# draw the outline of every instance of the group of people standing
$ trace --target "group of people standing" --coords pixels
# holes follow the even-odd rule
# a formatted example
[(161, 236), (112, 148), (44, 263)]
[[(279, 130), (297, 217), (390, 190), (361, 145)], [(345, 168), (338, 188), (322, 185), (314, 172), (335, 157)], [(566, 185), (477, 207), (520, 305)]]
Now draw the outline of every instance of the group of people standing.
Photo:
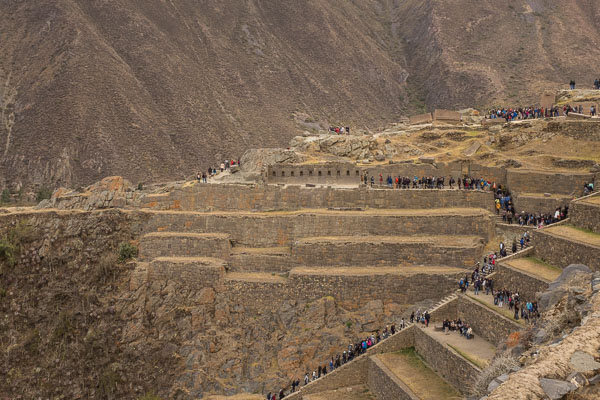
[[(392, 175), (388, 175), (384, 182), (384, 175), (380, 173), (378, 179), (380, 187), (385, 185), (389, 188), (402, 189), (446, 189), (446, 178), (442, 176), (424, 176), (420, 178), (416, 176), (411, 177), (405, 176), (400, 176), (392, 177)], [(456, 185), (457, 189), (471, 190), (493, 190), (497, 189), (496, 183), (484, 179), (467, 177), (459, 178), (455, 178), (451, 176), (448, 179), (448, 185), (450, 189), (454, 189)], [(375, 175), (370, 176), (365, 172), (361, 180), (364, 185), (374, 187), (376, 183)]]
[[(390, 326), (386, 325), (382, 332), (378, 330), (365, 338), (354, 343), (350, 343), (347, 348), (342, 353), (332, 357), (323, 366), (319, 365), (317, 369), (311, 372), (306, 372), (303, 380), (304, 386), (322, 377), (364, 353), (371, 347), (383, 340), (388, 338), (397, 332), (395, 323)], [(282, 389), (277, 393), (269, 392), (267, 395), (267, 400), (274, 400), (283, 399), (286, 395), (286, 389)], [(298, 390), (302, 382), (298, 379), (294, 379), (290, 385), (290, 392), (292, 393)], [(406, 328), (405, 323), (403, 318), (398, 329), (400, 330)]]
[[(196, 179), (197, 181), (201, 181), (203, 183), (207, 183), (207, 179), (218, 174), (218, 170), (212, 166), (209, 167), (207, 172), (197, 172)], [(232, 159), (233, 160), (226, 160), (221, 163), (219, 167), (220, 173), (230, 169), (232, 167), (241, 165), (241, 161), (238, 159), (237, 161)]]
[(350, 127), (346, 126), (347, 127), (330, 127), (329, 130), (330, 134), (343, 135), (350, 135)]
[(550, 117), (559, 117), (559, 108), (556, 106), (551, 108), (547, 108), (534, 106), (528, 107), (507, 107), (492, 109), (486, 117), (489, 119), (504, 119), (508, 122), (515, 120), (522, 120), (543, 118)]

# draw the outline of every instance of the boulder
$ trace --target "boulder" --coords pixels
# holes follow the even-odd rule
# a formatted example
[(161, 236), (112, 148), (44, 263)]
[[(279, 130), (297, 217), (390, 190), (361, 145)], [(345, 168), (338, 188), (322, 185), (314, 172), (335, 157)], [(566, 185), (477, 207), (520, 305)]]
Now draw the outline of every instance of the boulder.
[(580, 264), (572, 264), (565, 268), (564, 268), (560, 276), (553, 282), (549, 285), (549, 289), (552, 290), (557, 288), (561, 286), (571, 280), (574, 275), (580, 273), (591, 273), (590, 268), (584, 265)]
[(562, 289), (555, 288), (547, 291), (541, 294), (538, 301), (538, 304), (541, 311), (545, 311), (549, 309), (559, 302), (567, 293), (566, 290)]
[(421, 163), (430, 164), (434, 164), (435, 162), (435, 158), (433, 157), (420, 157), (419, 160)]
[(569, 362), (574, 371), (584, 373), (600, 369), (600, 363), (597, 362), (591, 354), (581, 351), (575, 351), (570, 358)]
[(540, 378), (539, 383), (546, 395), (552, 400), (556, 400), (560, 399), (564, 396), (577, 388), (576, 385), (569, 382), (553, 379), (544, 378)]

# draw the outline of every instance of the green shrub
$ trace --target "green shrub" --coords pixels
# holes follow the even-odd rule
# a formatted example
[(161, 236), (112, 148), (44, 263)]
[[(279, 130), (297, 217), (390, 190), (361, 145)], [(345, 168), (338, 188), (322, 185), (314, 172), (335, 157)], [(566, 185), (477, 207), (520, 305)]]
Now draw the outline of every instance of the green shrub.
[(9, 203), (11, 199), (10, 192), (8, 188), (5, 188), (2, 192), (0, 200), (0, 203), (5, 204)]
[(6, 237), (1, 239), (0, 240), (0, 261), (1, 261), (10, 267), (14, 267), (16, 260), (17, 247)]
[(139, 184), (138, 182), (137, 189), (141, 191), (142, 189), (143, 191), (143, 184), (140, 182)]
[(138, 400), (163, 400), (158, 396), (153, 393), (154, 392), (149, 392), (144, 395), (138, 398)]
[(137, 257), (138, 253), (138, 248), (130, 243), (126, 242), (124, 242), (120, 244), (119, 251), (119, 262), (124, 262), (133, 258)]
[(44, 200), (49, 199), (51, 198), (52, 194), (52, 190), (44, 186), (40, 188), (36, 194), (36, 200), (38, 203)]

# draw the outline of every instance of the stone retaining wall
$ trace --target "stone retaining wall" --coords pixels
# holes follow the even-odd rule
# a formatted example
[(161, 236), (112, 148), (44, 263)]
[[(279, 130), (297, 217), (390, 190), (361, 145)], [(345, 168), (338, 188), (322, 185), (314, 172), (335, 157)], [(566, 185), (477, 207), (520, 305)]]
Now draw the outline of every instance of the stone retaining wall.
[(225, 280), (225, 292), (232, 297), (232, 301), (242, 301), (249, 307), (258, 312), (269, 310), (276, 312), (281, 301), (312, 301), (329, 296), (334, 297), (342, 307), (353, 310), (358, 309), (368, 302), (375, 299), (382, 300), (384, 304), (395, 303), (402, 305), (407, 305), (429, 299), (439, 299), (451, 293), (458, 277), (450, 275), (422, 274), (408, 275), (383, 274), (359, 275), (327, 275), (325, 271), (323, 275), (297, 273), (292, 270), (288, 279), (280, 281), (266, 282), (243, 280)]
[(435, 243), (378, 242), (376, 236), (362, 241), (329, 241), (325, 239), (312, 241), (297, 241), (292, 246), (292, 256), (298, 265), (315, 266), (325, 266), (329, 265), (342, 266), (392, 266), (402, 264), (425, 265), (441, 265), (459, 267), (471, 266), (476, 263), (483, 249), (483, 244), (473, 245), (467, 245), (460, 247), (451, 244)]
[(559, 132), (560, 134), (569, 136), (578, 139), (584, 138), (590, 141), (600, 141), (600, 121), (571, 121), (563, 120), (561, 121), (553, 121), (548, 123), (545, 130), (549, 132)]
[(513, 291), (518, 292), (523, 299), (532, 300), (536, 299), (536, 293), (546, 291), (549, 283), (541, 278), (533, 276), (525, 272), (510, 267), (501, 263), (496, 265), (495, 272), (493, 276), (494, 286), (496, 289), (509, 288)]
[(595, 246), (553, 235), (543, 230), (536, 230), (533, 234), (533, 238), (535, 245), (535, 252), (537, 257), (546, 262), (557, 267), (564, 268), (571, 264), (583, 264), (588, 266), (594, 270), (600, 270), (600, 266), (598, 262), (600, 259), (600, 247)]
[(228, 259), (231, 251), (231, 245), (228, 236), (223, 234), (219, 234), (197, 235), (193, 234), (178, 233), (172, 235), (150, 234), (140, 238), (139, 254), (142, 259), (149, 259), (157, 257), (212, 257), (224, 259)]
[(571, 203), (569, 215), (572, 224), (578, 227), (600, 233), (600, 206), (579, 201)]
[(497, 346), (503, 343), (511, 333), (521, 330), (521, 326), (517, 323), (495, 312), (484, 305), (480, 304), (476, 301), (464, 295), (460, 295), (457, 302), (457, 317), (469, 324), (475, 333), (489, 342)]
[(329, 214), (307, 213), (293, 214), (233, 215), (219, 214), (151, 213), (149, 221), (136, 228), (145, 232), (166, 231), (212, 233), (228, 233), (235, 244), (253, 247), (288, 246), (292, 241), (308, 237), (390, 235), (413, 235), (416, 231), (421, 234), (476, 235), (488, 241), (493, 235), (493, 226), (492, 217), (482, 210), (480, 214), (465, 216), (448, 214), (439, 216), (433, 215), (407, 216), (389, 215), (371, 215), (358, 212), (348, 214), (333, 212)]
[(492, 211), (494, 207), (492, 192), (470, 191), (406, 190), (376, 190), (364, 188), (339, 188), (290, 186), (282, 187), (273, 185), (196, 184), (192, 186), (176, 189), (168, 193), (143, 196), (140, 201), (142, 208), (161, 210), (205, 211), (280, 210), (338, 208), (357, 208), (355, 207), (386, 209), (409, 208), (446, 208), (453, 207), (482, 208)]
[(175, 262), (158, 258), (149, 263), (147, 270), (147, 277), (148, 281), (167, 281), (171, 280), (179, 282), (181, 285), (191, 289), (200, 289), (210, 287), (216, 290), (221, 290), (224, 286), (225, 271), (224, 262), (216, 259), (203, 262), (183, 262)]
[(331, 163), (329, 164), (314, 164), (310, 165), (288, 164), (280, 164), (272, 165), (267, 168), (266, 177), (268, 182), (276, 184), (281, 183), (304, 185), (305, 184), (314, 184), (325, 185), (330, 184), (358, 186), (361, 182), (362, 175), (361, 170), (355, 163)]
[(463, 393), (467, 392), (469, 386), (476, 378), (481, 371), (471, 363), (448, 347), (439, 342), (420, 329), (421, 332), (415, 332), (414, 337), (415, 347), (417, 352), (436, 373), (445, 379), (453, 386)]
[(398, 377), (394, 375), (384, 363), (376, 357), (369, 357), (368, 370), (368, 384), (371, 391), (378, 400), (420, 400)]
[[(511, 192), (522, 193), (543, 193), (550, 192), (554, 194), (561, 194), (577, 196), (583, 194), (583, 184), (592, 180), (594, 175), (587, 173), (565, 173), (521, 170), (509, 169), (507, 172), (507, 178), (506, 183)], [(528, 211), (536, 212), (533, 209)], [(523, 209), (520, 206), (519, 210)]]
[[(517, 213), (524, 211), (528, 213), (541, 213), (554, 214), (554, 213), (558, 207), (563, 207), (571, 202), (574, 198), (573, 196), (567, 195), (548, 197), (544, 197), (541, 193), (537, 195), (523, 195), (518, 193), (514, 195), (514, 205)], [(548, 188), (549, 192), (553, 190), (553, 188)]]

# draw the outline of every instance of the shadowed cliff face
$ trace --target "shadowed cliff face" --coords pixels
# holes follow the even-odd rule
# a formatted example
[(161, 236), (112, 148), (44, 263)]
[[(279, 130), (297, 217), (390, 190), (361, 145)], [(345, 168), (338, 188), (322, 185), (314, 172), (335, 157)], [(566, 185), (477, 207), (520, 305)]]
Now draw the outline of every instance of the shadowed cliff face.
[(541, 91), (573, 78), (582, 84), (593, 81), (594, 62), (600, 55), (597, 39), (600, 16), (590, 0), (569, 0), (558, 5), (549, 0), (515, 0), (501, 6), (490, 0), (371, 0), (363, 1), (321, 0), (286, 2), (272, 0), (216, 1), (109, 0), (105, 1), (62, 0), (38, 3), (6, 0), (0, 3), (0, 98), (1, 112), (0, 134), (1, 184), (80, 185), (114, 174), (123, 175), (134, 182), (178, 178), (225, 158), (237, 158), (250, 147), (284, 146), (302, 127), (295, 122), (294, 113), (303, 113), (322, 123), (351, 125), (354, 129), (378, 126), (424, 108), (441, 107), (452, 108), (537, 98)]

